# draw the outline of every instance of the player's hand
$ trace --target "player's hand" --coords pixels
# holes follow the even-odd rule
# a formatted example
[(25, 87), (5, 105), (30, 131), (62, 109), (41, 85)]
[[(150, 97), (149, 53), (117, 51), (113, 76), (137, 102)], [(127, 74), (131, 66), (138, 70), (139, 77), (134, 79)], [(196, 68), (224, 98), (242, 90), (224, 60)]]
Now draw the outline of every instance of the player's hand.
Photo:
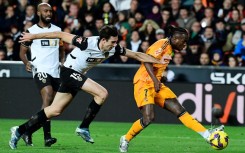
[(162, 65), (163, 64), (169, 64), (170, 60), (172, 60), (172, 57), (169, 55), (163, 55), (163, 56), (160, 61)]
[(29, 62), (25, 65), (26, 67), (26, 71), (31, 72), (32, 72), (32, 66), (30, 62)]
[(154, 80), (154, 87), (156, 92), (159, 92), (162, 86), (162, 83), (158, 80)]
[(34, 38), (33, 34), (24, 32), (21, 34), (20, 41), (18, 42), (23, 43), (21, 42), (32, 41), (34, 39), (33, 36)]

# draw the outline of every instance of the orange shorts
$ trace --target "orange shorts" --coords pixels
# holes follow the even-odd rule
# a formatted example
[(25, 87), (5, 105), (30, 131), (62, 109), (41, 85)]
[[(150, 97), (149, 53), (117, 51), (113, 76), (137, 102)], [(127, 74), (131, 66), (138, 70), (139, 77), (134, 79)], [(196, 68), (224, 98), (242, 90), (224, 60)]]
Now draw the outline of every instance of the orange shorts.
[(176, 98), (176, 96), (168, 87), (163, 84), (159, 92), (155, 92), (154, 84), (153, 83), (147, 84), (147, 83), (142, 81), (138, 81), (138, 82), (134, 84), (134, 97), (138, 107), (140, 108), (141, 107), (148, 104), (155, 104), (163, 108), (164, 106), (165, 99), (169, 99)]

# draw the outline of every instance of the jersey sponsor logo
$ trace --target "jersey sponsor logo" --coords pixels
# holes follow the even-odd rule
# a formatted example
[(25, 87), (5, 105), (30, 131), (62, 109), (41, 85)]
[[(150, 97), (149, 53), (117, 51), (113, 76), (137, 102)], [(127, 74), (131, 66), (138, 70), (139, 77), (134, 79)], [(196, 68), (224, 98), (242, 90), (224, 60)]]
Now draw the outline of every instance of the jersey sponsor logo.
[(87, 58), (86, 62), (98, 62), (98, 63), (103, 61), (104, 58)]
[(37, 75), (38, 79), (43, 83), (46, 83), (47, 81), (47, 77), (48, 77), (46, 73), (39, 72)]
[(41, 46), (44, 47), (57, 47), (59, 45), (58, 40), (50, 39), (48, 40), (41, 40)]
[(163, 48), (158, 48), (155, 52), (155, 56), (157, 56), (161, 54), (163, 50), (161, 49)]
[(71, 77), (75, 79), (75, 80), (82, 81), (83, 79), (81, 75), (82, 74), (77, 73), (73, 73), (69, 76)]
[(169, 41), (168, 41), (164, 42), (164, 44), (160, 47), (162, 48), (158, 48), (155, 52), (155, 56), (157, 56), (161, 54), (162, 54), (162, 53), (166, 48), (169, 44)]

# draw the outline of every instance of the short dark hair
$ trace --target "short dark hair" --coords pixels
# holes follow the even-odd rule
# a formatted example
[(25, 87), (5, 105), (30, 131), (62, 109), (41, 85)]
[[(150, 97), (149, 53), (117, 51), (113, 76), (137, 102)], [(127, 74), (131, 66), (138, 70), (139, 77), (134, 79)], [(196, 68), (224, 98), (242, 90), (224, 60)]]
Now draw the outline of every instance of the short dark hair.
[(161, 12), (166, 11), (170, 13), (170, 9), (168, 8), (163, 8), (161, 11)]
[(185, 40), (186, 39), (187, 42), (189, 39), (189, 33), (187, 29), (179, 27), (175, 27), (171, 25), (172, 26), (168, 26), (168, 32), (171, 38), (174, 34), (178, 33), (179, 34), (185, 34), (186, 36)]
[(117, 28), (112, 25), (107, 25), (103, 27), (102, 27), (99, 33), (100, 39), (105, 38), (107, 41), (111, 36), (115, 37), (119, 35), (118, 34)]

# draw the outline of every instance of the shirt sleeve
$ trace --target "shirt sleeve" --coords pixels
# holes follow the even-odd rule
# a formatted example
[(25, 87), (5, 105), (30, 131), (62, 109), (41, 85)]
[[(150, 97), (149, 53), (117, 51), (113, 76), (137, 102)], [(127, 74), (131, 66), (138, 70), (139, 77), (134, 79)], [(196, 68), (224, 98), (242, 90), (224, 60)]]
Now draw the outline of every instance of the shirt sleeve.
[[(28, 48), (32, 43), (32, 41), (24, 41), (26, 42), (22, 42), (21, 45)], [(30, 33), (27, 29), (26, 33)]]
[(79, 36), (75, 36), (72, 41), (72, 44), (77, 47), (81, 50), (83, 50), (87, 49), (88, 45), (88, 38)]
[(122, 48), (118, 43), (115, 48), (115, 55), (114, 53), (115, 56), (120, 55), (125, 55), (126, 54), (126, 50), (123, 46)]

